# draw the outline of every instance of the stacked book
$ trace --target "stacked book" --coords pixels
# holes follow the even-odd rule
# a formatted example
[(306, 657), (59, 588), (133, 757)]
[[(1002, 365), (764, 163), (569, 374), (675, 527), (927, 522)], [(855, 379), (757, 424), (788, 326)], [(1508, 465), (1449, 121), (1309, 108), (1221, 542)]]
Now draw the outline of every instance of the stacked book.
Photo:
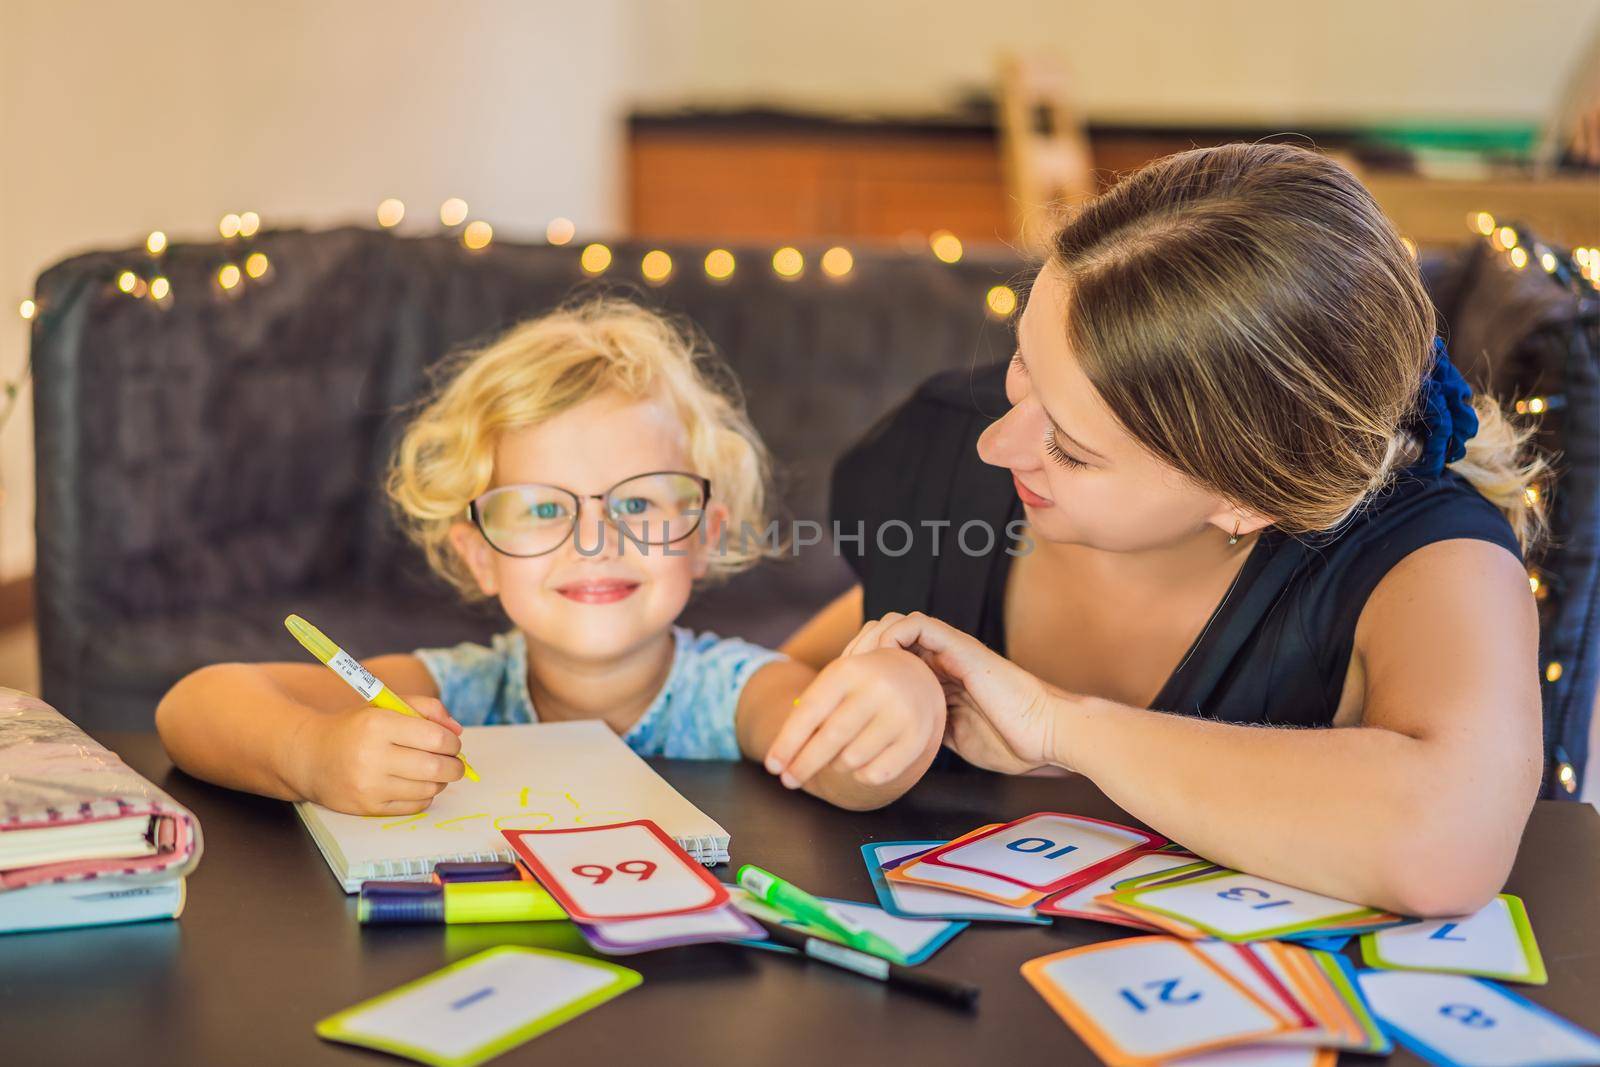
[(184, 903), (184, 879), (198, 861), (201, 851), (200, 828), (196, 817), (49, 706), (21, 692), (0, 688), (0, 934), (39, 930), (176, 918)]

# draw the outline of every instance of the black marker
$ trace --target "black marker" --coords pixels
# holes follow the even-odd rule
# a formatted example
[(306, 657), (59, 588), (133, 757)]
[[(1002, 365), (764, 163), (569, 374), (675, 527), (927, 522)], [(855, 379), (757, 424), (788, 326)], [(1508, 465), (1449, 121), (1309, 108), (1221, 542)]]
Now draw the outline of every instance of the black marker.
[(802, 933), (788, 926), (771, 923), (753, 915), (765, 930), (771, 942), (793, 949), (807, 958), (832, 965), (896, 987), (957, 1006), (972, 1010), (981, 991), (978, 987), (959, 982), (921, 974), (910, 968), (833, 942)]

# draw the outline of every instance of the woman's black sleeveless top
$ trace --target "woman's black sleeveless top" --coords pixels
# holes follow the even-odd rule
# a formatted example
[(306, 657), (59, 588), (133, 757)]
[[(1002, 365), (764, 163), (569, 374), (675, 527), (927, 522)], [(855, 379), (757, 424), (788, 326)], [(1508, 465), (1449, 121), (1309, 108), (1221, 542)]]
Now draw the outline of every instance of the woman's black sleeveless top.
[[(1409, 554), (1432, 542), (1464, 538), (1493, 542), (1521, 558), (1518, 542), (1504, 515), (1462, 478), (1449, 471), (1429, 479), (1404, 473), (1336, 530), (1298, 538), (1270, 529), (1259, 537), (1233, 588), (1152, 704), (1152, 708), (1237, 723), (1330, 726), (1340, 700), (1357, 622), (1367, 598), (1388, 571)], [(863, 584), (865, 618), (919, 610), (960, 628), (1004, 654), (1003, 597), (1012, 556), (1006, 528), (1017, 529), (1024, 515), (1008, 471), (982, 463), (975, 448), (978, 434), (1008, 407), (1003, 388), (1005, 364), (934, 376), (842, 456), (833, 470), (831, 505), (839, 547)], [(985, 527), (997, 534), (987, 552)]]

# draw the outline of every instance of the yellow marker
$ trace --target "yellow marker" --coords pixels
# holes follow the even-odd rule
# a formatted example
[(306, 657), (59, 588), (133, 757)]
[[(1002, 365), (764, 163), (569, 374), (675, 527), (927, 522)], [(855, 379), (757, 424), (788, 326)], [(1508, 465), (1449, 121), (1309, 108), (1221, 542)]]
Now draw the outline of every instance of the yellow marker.
[[(286, 627), (306, 650), (341, 677), (362, 695), (369, 705), (418, 718), (424, 718), (356, 660), (327, 638), (321, 631), (298, 615), (290, 615), (285, 620)], [(478, 782), (480, 777), (463, 755), (459, 754), (467, 779)]]

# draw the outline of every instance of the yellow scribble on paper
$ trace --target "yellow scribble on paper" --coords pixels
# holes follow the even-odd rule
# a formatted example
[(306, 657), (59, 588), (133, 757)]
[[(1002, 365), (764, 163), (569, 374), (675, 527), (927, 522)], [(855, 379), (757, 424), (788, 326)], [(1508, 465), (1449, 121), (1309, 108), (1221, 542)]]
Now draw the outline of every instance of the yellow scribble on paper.
[(386, 821), (380, 829), (387, 830), (402, 828), (413, 831), (419, 828), (415, 824), (427, 816), (427, 810), (409, 815)]
[(468, 821), (481, 818), (490, 818), (489, 813), (485, 812), (455, 817), (441, 820), (435, 823), (436, 828), (442, 829), (457, 823)]
[(520, 791), (518, 808), (527, 808), (529, 787), (524, 786)]
[[(496, 830), (512, 829), (525, 830), (542, 830), (547, 828), (556, 821), (555, 816), (548, 812), (529, 812), (527, 813), (516, 813), (500, 816), (494, 820), (493, 825)], [(519, 820), (543, 819), (538, 825), (521, 825)]]

